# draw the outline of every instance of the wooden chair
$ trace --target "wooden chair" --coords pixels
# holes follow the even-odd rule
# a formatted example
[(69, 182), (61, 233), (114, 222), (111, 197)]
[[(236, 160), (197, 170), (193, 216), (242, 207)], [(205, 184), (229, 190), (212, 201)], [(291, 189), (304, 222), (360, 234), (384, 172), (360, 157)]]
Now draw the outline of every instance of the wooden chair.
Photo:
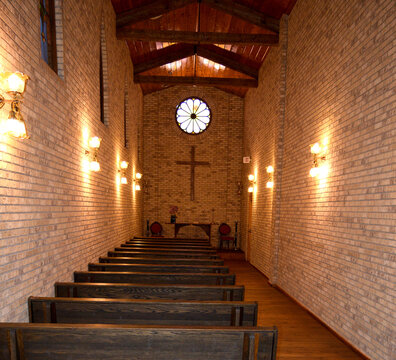
[(220, 249), (224, 248), (223, 247), (223, 243), (225, 242), (227, 243), (227, 247), (229, 250), (230, 246), (230, 241), (231, 243), (234, 241), (234, 237), (228, 235), (231, 233), (231, 228), (228, 224), (224, 223), (223, 223), (219, 225), (220, 241)]
[(162, 225), (158, 222), (153, 222), (150, 227), (151, 235), (153, 237), (162, 237), (162, 229), (163, 231)]

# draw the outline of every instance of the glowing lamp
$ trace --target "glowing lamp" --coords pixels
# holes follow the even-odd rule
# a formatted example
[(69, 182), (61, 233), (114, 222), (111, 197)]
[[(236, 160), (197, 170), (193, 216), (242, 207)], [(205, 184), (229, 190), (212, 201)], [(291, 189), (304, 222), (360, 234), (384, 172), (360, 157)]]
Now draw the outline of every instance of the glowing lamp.
[(1, 74), (2, 82), (2, 88), (5, 92), (13, 94), (23, 94), (25, 91), (27, 81), (29, 78), (28, 76), (20, 72), (16, 72), (14, 73), (10, 72), (6, 72)]
[(274, 170), (273, 166), (269, 165), (271, 166), (267, 166), (266, 169), (267, 173), (271, 174), (272, 172), (273, 174)]
[(135, 174), (135, 178), (138, 180), (140, 180), (142, 178), (142, 174), (138, 172)]
[(254, 181), (255, 179), (255, 175), (251, 174), (248, 175), (248, 180), (250, 181)]
[(100, 165), (98, 161), (94, 160), (90, 162), (90, 167), (89, 165), (90, 170), (96, 172), (100, 171)]
[(128, 182), (126, 177), (124, 176), (122, 176), (121, 179), (121, 184), (127, 184)]
[(253, 193), (254, 189), (254, 187), (253, 186), (249, 186), (248, 188), (248, 192), (251, 193)]
[(273, 188), (274, 183), (272, 182), (274, 181), (269, 181), (266, 183), (266, 187), (269, 188)]
[(127, 169), (129, 164), (128, 163), (127, 161), (121, 161), (120, 166), (121, 169)]
[(316, 177), (319, 173), (319, 169), (318, 167), (315, 167), (311, 168), (309, 173), (311, 177)]
[(140, 191), (141, 189), (141, 188), (140, 184), (135, 184), (135, 189), (136, 191)]
[(100, 138), (96, 136), (89, 138), (89, 147), (94, 149), (98, 149), (100, 146), (101, 142), (101, 138)]
[(320, 153), (322, 149), (319, 143), (314, 143), (316, 144), (311, 145), (311, 153), (314, 154), (318, 154)]

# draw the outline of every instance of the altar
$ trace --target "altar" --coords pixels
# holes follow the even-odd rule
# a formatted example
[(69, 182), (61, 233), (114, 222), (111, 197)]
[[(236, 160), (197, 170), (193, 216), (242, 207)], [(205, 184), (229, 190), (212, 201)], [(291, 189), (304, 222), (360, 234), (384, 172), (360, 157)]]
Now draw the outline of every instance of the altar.
[(181, 228), (187, 226), (196, 226), (200, 227), (208, 236), (209, 240), (210, 243), (211, 237), (211, 227), (212, 223), (199, 223), (189, 222), (187, 223), (174, 223), (174, 237), (176, 238)]

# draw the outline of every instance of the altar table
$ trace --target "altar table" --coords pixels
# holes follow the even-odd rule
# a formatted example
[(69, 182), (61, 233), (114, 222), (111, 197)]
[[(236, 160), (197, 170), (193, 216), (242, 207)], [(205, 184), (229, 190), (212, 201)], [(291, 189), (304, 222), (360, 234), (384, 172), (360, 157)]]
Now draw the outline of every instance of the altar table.
[(192, 222), (186, 223), (177, 223), (177, 222), (173, 224), (174, 226), (174, 237), (176, 238), (180, 229), (183, 227), (192, 225), (193, 226), (197, 226), (204, 230), (207, 235), (208, 235), (209, 241), (210, 243), (211, 237), (211, 223), (196, 223)]

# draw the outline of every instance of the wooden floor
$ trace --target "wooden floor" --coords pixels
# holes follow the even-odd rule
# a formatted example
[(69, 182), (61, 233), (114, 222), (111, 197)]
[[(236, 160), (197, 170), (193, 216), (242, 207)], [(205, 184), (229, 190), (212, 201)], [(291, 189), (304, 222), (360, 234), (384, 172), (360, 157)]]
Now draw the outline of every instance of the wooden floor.
[(280, 291), (274, 288), (269, 285), (266, 278), (256, 269), (248, 263), (244, 261), (234, 260), (225, 260), (225, 266), (230, 267), (230, 273), (236, 273), (236, 285), (245, 285), (245, 301), (258, 301), (258, 326), (268, 326), (277, 325), (279, 332), (277, 356), (277, 360), (349, 360), (354, 359), (361, 360), (362, 358), (341, 341), (306, 311), (285, 295)]

